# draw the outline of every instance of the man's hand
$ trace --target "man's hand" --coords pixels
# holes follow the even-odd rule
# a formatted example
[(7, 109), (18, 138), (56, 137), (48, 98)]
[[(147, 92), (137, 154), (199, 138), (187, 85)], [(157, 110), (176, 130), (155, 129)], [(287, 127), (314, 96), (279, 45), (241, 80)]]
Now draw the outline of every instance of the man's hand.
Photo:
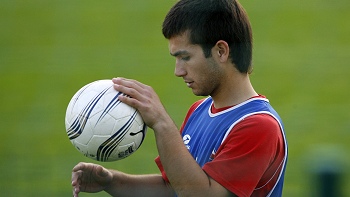
[(108, 187), (111, 183), (113, 178), (112, 172), (99, 165), (90, 163), (79, 163), (73, 168), (72, 173), (72, 179), (73, 195), (74, 197), (78, 197), (79, 192), (98, 192), (103, 190)]
[(129, 96), (119, 96), (119, 100), (137, 109), (140, 113), (143, 119), (148, 126), (157, 132), (157, 127), (160, 127), (160, 125), (169, 124), (174, 125), (172, 120), (166, 111), (159, 98), (153, 88), (149, 86), (139, 82), (135, 80), (122, 78), (113, 78), (114, 87), (117, 91), (122, 92)]

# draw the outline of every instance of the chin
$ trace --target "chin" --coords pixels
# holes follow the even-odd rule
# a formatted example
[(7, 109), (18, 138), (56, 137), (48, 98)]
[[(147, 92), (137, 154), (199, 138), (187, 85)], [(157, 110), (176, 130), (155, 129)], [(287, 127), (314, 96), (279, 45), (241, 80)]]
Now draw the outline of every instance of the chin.
[(210, 94), (206, 92), (202, 91), (195, 91), (193, 88), (192, 90), (193, 94), (197, 96), (209, 96)]

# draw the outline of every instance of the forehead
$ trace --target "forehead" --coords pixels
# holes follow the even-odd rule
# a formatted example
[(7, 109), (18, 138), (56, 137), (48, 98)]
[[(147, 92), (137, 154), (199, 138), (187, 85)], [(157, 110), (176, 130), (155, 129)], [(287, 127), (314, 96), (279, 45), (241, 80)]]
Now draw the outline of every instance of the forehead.
[(193, 52), (196, 50), (200, 49), (200, 47), (199, 45), (195, 45), (190, 43), (188, 33), (184, 33), (179, 35), (174, 36), (169, 39), (169, 50), (171, 55), (176, 56), (177, 56), (178, 53), (183, 53), (187, 52), (188, 53)]

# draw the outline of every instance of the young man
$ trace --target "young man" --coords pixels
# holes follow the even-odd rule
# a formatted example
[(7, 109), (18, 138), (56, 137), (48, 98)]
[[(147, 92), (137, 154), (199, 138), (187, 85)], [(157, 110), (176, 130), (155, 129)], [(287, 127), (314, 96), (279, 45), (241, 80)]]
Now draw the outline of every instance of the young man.
[(161, 103), (158, 96), (151, 87), (134, 80), (119, 78), (113, 79), (116, 90), (123, 92), (131, 97), (119, 96), (121, 101), (138, 109), (147, 125), (154, 130), (159, 157), (155, 158), (162, 175), (134, 175), (126, 174), (116, 170), (109, 170), (95, 164), (85, 163), (80, 163), (73, 168), (72, 179), (73, 193), (76, 197), (80, 191), (89, 192), (96, 192), (104, 190), (113, 196), (201, 196), (217, 197), (224, 196), (281, 196), (287, 157), (287, 145), (283, 129), (282, 121), (264, 96), (257, 94), (250, 82), (249, 75), (251, 71), (252, 45), (252, 36), (250, 24), (245, 11), (237, 1), (231, 0), (180, 0), (168, 13), (163, 24), (163, 34), (169, 41), (170, 54), (176, 58), (175, 75), (182, 78), (195, 95), (208, 97), (194, 103), (190, 108), (183, 124), (179, 131)]

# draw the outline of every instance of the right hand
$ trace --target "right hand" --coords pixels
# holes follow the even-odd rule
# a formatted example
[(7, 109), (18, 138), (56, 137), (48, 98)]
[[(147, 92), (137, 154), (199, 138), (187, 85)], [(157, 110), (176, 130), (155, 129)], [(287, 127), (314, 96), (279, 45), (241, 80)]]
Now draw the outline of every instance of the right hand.
[(74, 167), (72, 171), (72, 181), (73, 193), (73, 197), (78, 197), (79, 192), (90, 192), (92, 193), (101, 191), (105, 189), (111, 184), (113, 177), (113, 176), (112, 172), (111, 172), (105, 168), (99, 165), (90, 163), (85, 163), (81, 162)]
[(158, 129), (157, 125), (171, 124), (171, 125), (176, 127), (173, 121), (168, 114), (165, 109), (161, 102), (159, 97), (152, 87), (135, 80), (118, 77), (119, 78), (113, 78), (114, 87), (117, 91), (125, 93), (127, 95), (121, 95), (118, 97), (120, 101), (124, 103), (137, 109), (140, 113), (147, 126), (151, 128), (155, 131), (162, 131), (162, 129)]

